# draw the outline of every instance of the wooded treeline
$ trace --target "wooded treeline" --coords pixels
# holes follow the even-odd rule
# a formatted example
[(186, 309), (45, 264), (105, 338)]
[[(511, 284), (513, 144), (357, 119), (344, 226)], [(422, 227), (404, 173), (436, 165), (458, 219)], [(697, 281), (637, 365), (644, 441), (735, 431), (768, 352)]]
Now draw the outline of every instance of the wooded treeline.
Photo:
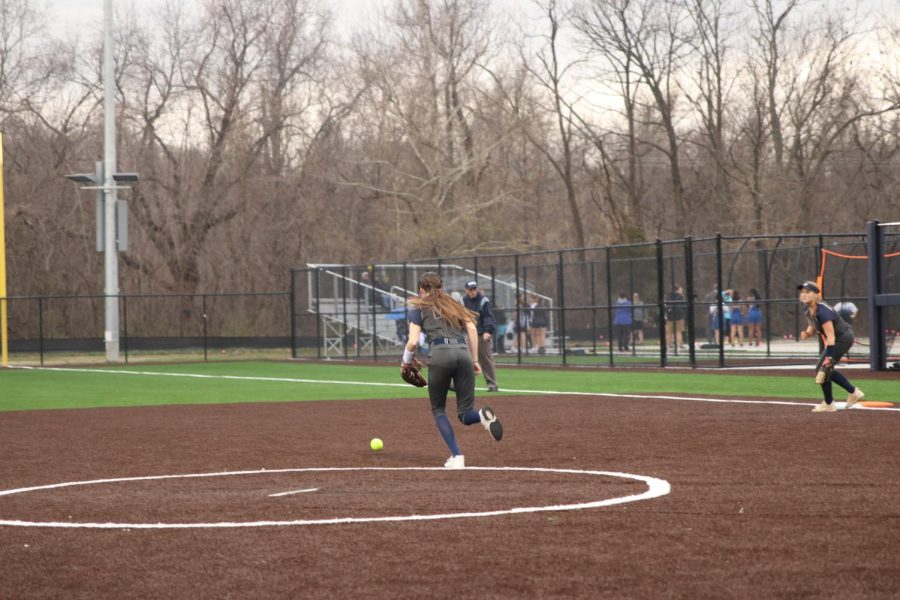
[[(487, 0), (396, 0), (384, 2), (379, 17), (351, 36), (336, 24), (327, 2), (314, 0), (202, 0), (142, 16), (120, 11), (116, 21), (118, 170), (140, 172), (140, 185), (119, 195), (130, 202), (130, 248), (119, 260), (122, 293), (281, 290), (288, 286), (288, 268), (311, 262), (362, 263), (434, 256), (612, 244), (692, 235), (862, 231), (867, 218), (896, 219), (900, 205), (900, 23), (897, 15), (864, 14), (854, 4), (785, 0), (537, 0), (516, 16)], [(94, 191), (81, 191), (63, 175), (91, 171), (102, 155), (101, 39), (55, 38), (48, 33), (45, 12), (35, 0), (0, 0), (0, 128), (4, 136), (9, 295), (101, 293), (103, 258), (94, 248)]]

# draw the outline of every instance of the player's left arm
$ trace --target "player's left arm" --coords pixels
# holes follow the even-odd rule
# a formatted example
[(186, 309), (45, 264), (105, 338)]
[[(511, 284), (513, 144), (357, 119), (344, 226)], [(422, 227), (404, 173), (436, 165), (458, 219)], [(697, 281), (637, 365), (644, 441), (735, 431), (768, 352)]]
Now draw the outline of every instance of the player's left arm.
[(823, 363), (823, 367), (825, 371), (824, 378), (826, 380), (830, 379), (831, 371), (835, 364), (833, 353), (835, 345), (835, 335), (834, 326), (832, 321), (825, 321), (822, 325), (823, 335), (825, 346), (825, 357)]

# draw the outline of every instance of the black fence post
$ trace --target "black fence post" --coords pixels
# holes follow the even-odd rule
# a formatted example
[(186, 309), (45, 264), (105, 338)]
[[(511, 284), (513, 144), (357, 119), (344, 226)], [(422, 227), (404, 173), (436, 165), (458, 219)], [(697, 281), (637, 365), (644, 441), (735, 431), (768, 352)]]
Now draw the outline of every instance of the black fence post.
[[(401, 288), (404, 297), (403, 300), (404, 314), (403, 318), (406, 323), (405, 327), (400, 330), (402, 331), (406, 331), (406, 339), (401, 339), (401, 350), (400, 348), (401, 355), (405, 350), (405, 345), (408, 340), (408, 327), (409, 305), (409, 297), (407, 293), (408, 287), (408, 264), (405, 260), (402, 264), (402, 283)], [(414, 282), (414, 287), (416, 287), (416, 292), (418, 292), (417, 285), (418, 281)]]
[(723, 369), (725, 365), (724, 351), (726, 318), (724, 318), (723, 305), (723, 271), (722, 248), (722, 234), (716, 233), (716, 259), (717, 295), (716, 299), (718, 326), (719, 333), (718, 340), (718, 366)]
[(523, 309), (525, 314), (524, 321), (527, 325), (526, 334), (524, 337), (525, 354), (529, 356), (529, 347), (531, 323), (529, 318), (528, 293), (528, 266), (522, 266), (522, 299)]
[(347, 359), (349, 355), (347, 346), (348, 338), (347, 324), (348, 320), (347, 305), (347, 278), (347, 266), (342, 264), (341, 271), (341, 287), (342, 305), (341, 344), (343, 351), (344, 358)]
[(355, 287), (356, 291), (356, 308), (355, 313), (356, 317), (355, 338), (354, 346), (356, 350), (355, 355), (357, 359), (361, 356), (361, 343), (362, 339), (361, 334), (362, 313), (364, 308), (366, 295), (367, 293), (361, 282), (361, 274), (358, 268), (354, 274), (356, 283)]
[(496, 283), (496, 265), (492, 262), (490, 266), (490, 299), (495, 316), (495, 332), (491, 340), (491, 347), (493, 352), (499, 352), (501, 345), (504, 341), (499, 334), (500, 323), (497, 323), (496, 317), (498, 310), (497, 304)]
[(566, 323), (565, 314), (566, 316), (564, 285), (564, 254), (560, 250), (558, 257), (558, 279), (559, 305), (563, 308), (559, 318), (561, 334), (561, 343), (562, 363), (565, 367), (567, 363), (566, 348)]
[(597, 341), (598, 337), (597, 332), (597, 322), (596, 315), (597, 309), (596, 304), (596, 285), (595, 264), (592, 260), (589, 264), (590, 268), (591, 311), (592, 320), (591, 318), (592, 352), (595, 357), (597, 354)]
[[(768, 247), (762, 247), (760, 257), (761, 262), (760, 267), (760, 274), (759, 278), (762, 282), (764, 298), (767, 300), (770, 296), (771, 290), (769, 280), (769, 266), (770, 260)], [(771, 351), (769, 330), (770, 326), (770, 312), (768, 302), (764, 304), (765, 312), (764, 326), (760, 326), (760, 335), (765, 335), (766, 339), (766, 357), (770, 356)], [(760, 306), (761, 313), (764, 306)]]
[(40, 365), (44, 367), (44, 354), (43, 311), (43, 297), (38, 297), (39, 311), (39, 353)]
[(521, 318), (521, 312), (522, 308), (519, 299), (521, 294), (521, 290), (519, 274), (519, 256), (517, 253), (514, 257), (514, 264), (516, 287), (515, 310), (515, 325), (514, 330), (517, 358), (517, 364), (522, 364), (522, 350), (520, 342), (522, 338), (520, 330)]
[(322, 359), (322, 342), (321, 319), (320, 287), (319, 278), (320, 267), (316, 267), (312, 272), (314, 279), (314, 296), (316, 307), (315, 313), (316, 317), (316, 336), (317, 358)]
[(687, 304), (687, 326), (689, 362), (692, 368), (697, 368), (696, 358), (695, 341), (695, 320), (694, 316), (695, 304), (694, 300), (695, 294), (693, 267), (693, 255), (692, 236), (687, 236), (684, 241), (685, 263), (685, 288)]
[(882, 266), (883, 244), (883, 231), (878, 220), (872, 220), (867, 223), (868, 285), (868, 299), (870, 338), (870, 370), (877, 371), (886, 370), (887, 364), (884, 310), (881, 305), (879, 296), (883, 293), (884, 271)]
[(606, 268), (606, 273), (607, 295), (606, 299), (607, 317), (607, 333), (609, 349), (608, 352), (608, 359), (610, 367), (614, 365), (614, 360), (613, 337), (614, 337), (613, 322), (612, 289), (612, 275), (611, 250), (608, 245), (605, 250)]
[(203, 341), (204, 361), (208, 361), (208, 325), (207, 302), (207, 295), (203, 293), (202, 298), (202, 309), (203, 331)]
[[(815, 264), (816, 265), (815, 269), (817, 274), (821, 272), (822, 264), (822, 251), (824, 248), (824, 237), (821, 233), (818, 236), (818, 244), (816, 249)], [(824, 295), (824, 289), (820, 290)]]
[(660, 352), (660, 366), (664, 368), (667, 364), (666, 314), (665, 309), (665, 267), (662, 241), (656, 238), (657, 285), (658, 301), (657, 305), (659, 317), (658, 329)]
[(628, 335), (632, 356), (636, 356), (636, 345), (635, 325), (634, 286), (634, 257), (629, 257), (628, 261), (629, 273), (628, 298), (630, 305), (631, 324)]
[(491, 302), (496, 309), (496, 295), (497, 297), (496, 288), (496, 265), (491, 264), (490, 270), (491, 294)]
[(128, 344), (128, 327), (127, 296), (121, 295), (123, 316), (122, 339), (122, 343), (124, 354), (125, 362), (127, 365), (129, 361)]
[(292, 358), (297, 358), (296, 312), (296, 286), (297, 271), (291, 268), (290, 287), (291, 285), (289, 301), (290, 315), (289, 319), (291, 330), (290, 338), (291, 340), (291, 352)]
[(376, 284), (375, 286), (377, 265), (372, 265), (369, 282), (371, 287), (372, 309), (371, 315), (372, 319), (371, 323), (372, 331), (372, 351), (373, 359), (377, 361), (378, 359), (377, 348), (378, 343), (377, 326), (377, 305), (381, 303), (381, 298), (377, 296), (378, 290)]

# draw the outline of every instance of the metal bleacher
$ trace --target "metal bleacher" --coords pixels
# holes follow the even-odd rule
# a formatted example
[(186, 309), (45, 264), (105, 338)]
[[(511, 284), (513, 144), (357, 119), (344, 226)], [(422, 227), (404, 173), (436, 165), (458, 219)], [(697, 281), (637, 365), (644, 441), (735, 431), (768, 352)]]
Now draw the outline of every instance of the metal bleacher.
[[(346, 265), (328, 264), (308, 264), (308, 311), (316, 314), (321, 322), (322, 351), (325, 357), (367, 356), (398, 352), (405, 341), (406, 302), (418, 292), (394, 284), (385, 289), (376, 285)], [(452, 264), (430, 265), (415, 264), (405, 266), (410, 281), (416, 281), (421, 272), (439, 269), (442, 274), (445, 290), (460, 298), (466, 281), (476, 278), (476, 273), (468, 268)], [(492, 301), (507, 307), (515, 307), (517, 293), (526, 291), (518, 287), (515, 277), (498, 277), (491, 282), (497, 298)], [(553, 311), (551, 309), (547, 340), (548, 349), (554, 345)], [(553, 308), (553, 298), (541, 295), (545, 306)], [(378, 265), (384, 269), (400, 269), (402, 265)], [(478, 279), (483, 286), (487, 281), (482, 277)]]

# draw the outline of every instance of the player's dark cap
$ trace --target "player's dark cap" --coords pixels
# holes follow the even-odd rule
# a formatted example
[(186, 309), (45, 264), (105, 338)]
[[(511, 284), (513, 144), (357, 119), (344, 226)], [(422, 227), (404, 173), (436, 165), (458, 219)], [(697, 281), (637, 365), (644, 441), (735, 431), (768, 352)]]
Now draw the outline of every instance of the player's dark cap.
[(797, 287), (798, 290), (802, 290), (804, 289), (813, 292), (817, 294), (820, 293), (820, 289), (815, 283), (810, 281), (806, 281), (806, 282), (799, 284)]
[(477, 281), (473, 280), (469, 280), (471, 281), (466, 282), (465, 287), (467, 289), (476, 289), (478, 286)]

